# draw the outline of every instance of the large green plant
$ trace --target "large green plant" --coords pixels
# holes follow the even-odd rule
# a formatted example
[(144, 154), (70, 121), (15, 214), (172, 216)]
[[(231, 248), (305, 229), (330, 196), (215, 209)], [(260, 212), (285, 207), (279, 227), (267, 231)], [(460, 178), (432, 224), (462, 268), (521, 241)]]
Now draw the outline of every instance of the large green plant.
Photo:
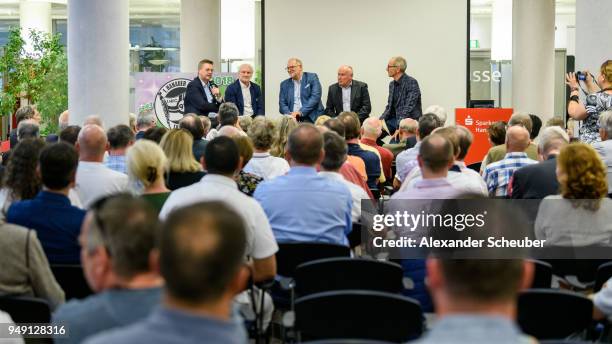
[(8, 42), (4, 47), (2, 56), (0, 58), (0, 71), (5, 85), (4, 92), (0, 93), (0, 115), (8, 115), (12, 114), (19, 98), (26, 98), (31, 102), (37, 105), (42, 117), (42, 134), (57, 132), (57, 119), (60, 113), (67, 109), (68, 103), (67, 96), (68, 92), (67, 57), (64, 47), (60, 44), (60, 34), (53, 35), (34, 30), (29, 31), (31, 46), (27, 52), (20, 28), (12, 28), (9, 32)]

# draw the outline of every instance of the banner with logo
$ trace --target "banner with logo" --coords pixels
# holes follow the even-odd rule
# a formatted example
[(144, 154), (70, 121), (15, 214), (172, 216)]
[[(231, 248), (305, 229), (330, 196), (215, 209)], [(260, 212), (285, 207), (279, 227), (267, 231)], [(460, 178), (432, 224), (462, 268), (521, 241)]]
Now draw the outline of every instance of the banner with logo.
[[(143, 109), (152, 109), (156, 115), (158, 121), (158, 125), (168, 128), (174, 128), (178, 127), (178, 123), (184, 115), (184, 100), (187, 84), (196, 77), (197, 73), (167, 73), (143, 72), (134, 74), (135, 86), (135, 113), (139, 113)], [(223, 96), (226, 88), (237, 79), (237, 73), (216, 73), (213, 78), (213, 82), (218, 85)]]
[(513, 109), (507, 108), (458, 108), (456, 111), (456, 124), (464, 126), (473, 134), (474, 138), (473, 142), (465, 159), (467, 165), (474, 163), (481, 162), (491, 147), (488, 137), (488, 127), (495, 122), (500, 121), (508, 121), (513, 113)]

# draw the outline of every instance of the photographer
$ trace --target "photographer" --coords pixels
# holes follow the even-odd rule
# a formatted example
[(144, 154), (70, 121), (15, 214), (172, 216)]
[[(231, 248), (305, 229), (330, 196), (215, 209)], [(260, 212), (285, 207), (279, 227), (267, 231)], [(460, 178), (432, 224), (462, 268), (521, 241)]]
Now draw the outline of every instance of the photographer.
[[(608, 60), (601, 65), (600, 74), (595, 82), (592, 75), (589, 71), (574, 73), (568, 73), (566, 77), (566, 83), (571, 89), (571, 94), (568, 106), (568, 113), (573, 119), (583, 121), (579, 133), (580, 141), (590, 144), (600, 141), (598, 126), (598, 119), (601, 112), (608, 110), (612, 110), (612, 60)], [(578, 81), (584, 81), (587, 87), (588, 94), (586, 100), (586, 104), (581, 104), (579, 98), (580, 86)]]

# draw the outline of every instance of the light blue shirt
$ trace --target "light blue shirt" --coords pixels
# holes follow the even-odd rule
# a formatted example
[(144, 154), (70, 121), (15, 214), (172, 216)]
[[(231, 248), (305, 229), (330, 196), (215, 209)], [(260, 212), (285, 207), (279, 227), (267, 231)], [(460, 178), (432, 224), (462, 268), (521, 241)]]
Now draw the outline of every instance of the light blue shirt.
[(403, 181), (407, 175), (411, 172), (412, 168), (413, 168), (419, 165), (416, 163), (420, 148), (421, 143), (419, 140), (415, 145), (415, 146), (404, 151), (397, 155), (396, 160), (396, 177), (399, 181)]
[(300, 111), (302, 106), (301, 101), (301, 80), (297, 81), (293, 79), (294, 87), (294, 97), (293, 112), (298, 112)]
[(352, 111), (351, 110), (351, 93), (352, 83), (345, 87), (341, 87), (342, 93), (343, 111), (348, 112)]
[(311, 167), (292, 167), (287, 174), (259, 184), (254, 194), (254, 198), (261, 204), (268, 218), (277, 242), (320, 242), (344, 245), (348, 245), (347, 235), (352, 229), (351, 217), (352, 205), (352, 197), (348, 187), (339, 181), (329, 179), (318, 175), (316, 169)]
[(204, 83), (204, 82), (200, 80), (204, 89), (207, 99), (208, 102), (211, 103), (213, 102), (213, 96), (210, 90), (210, 83)]
[(422, 344), (429, 343), (443, 343), (447, 344), (462, 343), (488, 343), (517, 344), (527, 344), (536, 342), (521, 332), (517, 325), (510, 320), (500, 316), (468, 314), (457, 314), (446, 316), (438, 321), (430, 332), (424, 334), (422, 338), (414, 343)]

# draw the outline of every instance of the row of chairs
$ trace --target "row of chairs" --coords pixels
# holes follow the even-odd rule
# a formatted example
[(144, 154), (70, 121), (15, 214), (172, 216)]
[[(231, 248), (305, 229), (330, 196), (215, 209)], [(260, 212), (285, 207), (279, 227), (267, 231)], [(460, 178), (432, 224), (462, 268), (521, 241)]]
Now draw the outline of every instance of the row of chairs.
[[(533, 260), (535, 267), (535, 273), (532, 288), (551, 288), (552, 280), (553, 275), (557, 275), (567, 281), (576, 289), (592, 289), (594, 293), (600, 291), (603, 286), (612, 276), (612, 261), (597, 259), (585, 259), (567, 260), (560, 259), (544, 261), (538, 260)], [(572, 283), (573, 278), (577, 281)]]

